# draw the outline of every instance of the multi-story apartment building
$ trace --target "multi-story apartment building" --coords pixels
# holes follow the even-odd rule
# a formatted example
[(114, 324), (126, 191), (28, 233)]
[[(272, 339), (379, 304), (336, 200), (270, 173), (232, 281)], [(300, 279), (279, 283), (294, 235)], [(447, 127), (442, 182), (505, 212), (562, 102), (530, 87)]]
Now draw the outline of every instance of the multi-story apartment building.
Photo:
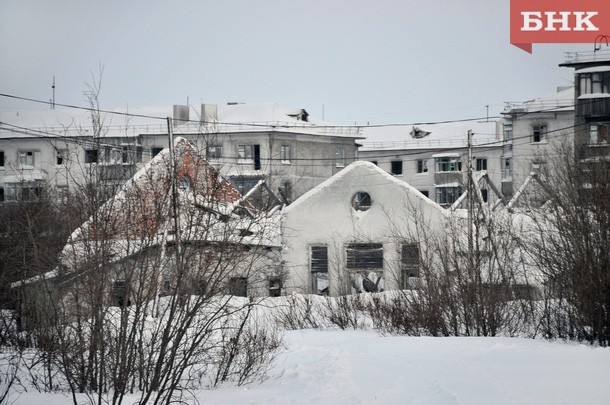
[[(487, 174), (490, 181), (499, 187), (501, 178), (502, 141), (499, 134), (501, 126), (495, 119), (486, 121), (471, 121), (415, 125), (370, 126), (363, 129), (362, 134), (366, 139), (361, 142), (363, 146), (359, 152), (360, 159), (375, 163), (382, 169), (411, 185), (429, 198), (446, 207), (451, 206), (462, 194), (466, 188), (468, 167), (468, 132), (472, 130), (472, 166), (477, 175)], [(484, 200), (491, 201), (493, 197), (485, 182), (481, 186)]]
[(556, 89), (556, 93), (552, 95), (518, 103), (507, 103), (503, 113), (505, 120), (503, 124), (503, 134), (504, 144), (502, 154), (502, 193), (508, 197), (515, 195), (526, 183), (526, 187), (522, 190), (525, 196), (531, 199), (538, 199), (539, 184), (527, 180), (532, 173), (538, 173), (542, 166), (555, 156), (563, 146), (572, 144), (574, 135), (573, 126), (574, 114), (573, 99), (574, 89), (570, 87)]
[(356, 140), (360, 137), (357, 129), (332, 126), (312, 118), (302, 109), (293, 110), (274, 104), (245, 104), (231, 103), (226, 105), (177, 106), (166, 108), (144, 108), (92, 114), (88, 111), (76, 110), (1, 110), (0, 115), (0, 195), (1, 200), (36, 198), (42, 186), (51, 186), (60, 193), (92, 176), (102, 180), (104, 186), (112, 189), (130, 178), (143, 164), (169, 145), (168, 116), (173, 134), (185, 137), (205, 153), (210, 162), (244, 194), (262, 180), (276, 193), (289, 202), (328, 178), (356, 159), (357, 153)]
[(610, 48), (606, 47), (602, 48), (598, 47), (596, 51), (588, 52), (567, 53), (565, 62), (559, 66), (575, 68), (574, 77), (575, 88), (572, 96), (575, 107), (574, 116), (574, 143), (576, 158), (592, 162), (602, 160), (607, 160), (610, 155), (610, 141), (609, 137), (610, 123)]

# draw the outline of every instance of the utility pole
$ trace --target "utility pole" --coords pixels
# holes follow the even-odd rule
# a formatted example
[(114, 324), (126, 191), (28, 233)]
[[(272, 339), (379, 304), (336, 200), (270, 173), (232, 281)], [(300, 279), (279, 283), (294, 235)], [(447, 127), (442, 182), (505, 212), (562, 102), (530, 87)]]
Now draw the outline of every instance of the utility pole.
[(473, 175), (472, 177), (473, 170), (472, 159), (473, 161), (472, 150), (472, 137), (473, 135), (472, 130), (468, 130), (468, 137), (467, 141), (468, 153), (468, 162), (467, 185), (468, 207), (468, 248), (469, 264), (471, 265), (471, 269), (474, 269), (473, 262), (473, 245), (474, 247), (473, 238), (474, 210), (473, 188)]

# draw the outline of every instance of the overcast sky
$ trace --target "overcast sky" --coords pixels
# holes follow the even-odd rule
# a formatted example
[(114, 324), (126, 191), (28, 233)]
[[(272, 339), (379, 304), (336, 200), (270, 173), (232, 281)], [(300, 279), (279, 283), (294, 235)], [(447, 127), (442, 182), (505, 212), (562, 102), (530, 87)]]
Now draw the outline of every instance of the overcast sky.
[[(83, 91), (103, 66), (101, 107), (157, 106), (192, 103), (273, 102), (296, 108), (306, 108), (310, 114), (337, 124), (415, 122), (485, 117), (487, 104), (491, 115), (498, 115), (505, 101), (522, 101), (551, 94), (560, 86), (571, 85), (574, 70), (558, 67), (567, 51), (592, 51), (594, 45), (534, 45), (533, 56), (509, 44), (509, 0), (323, 0), (114, 1), (61, 0), (57, 1), (0, 0), (0, 92), (36, 99), (50, 100), (53, 75), (56, 81), (56, 103), (85, 105)], [(15, 101), (0, 97), (0, 107), (17, 106)], [(20, 107), (40, 108), (40, 105), (20, 103)]]

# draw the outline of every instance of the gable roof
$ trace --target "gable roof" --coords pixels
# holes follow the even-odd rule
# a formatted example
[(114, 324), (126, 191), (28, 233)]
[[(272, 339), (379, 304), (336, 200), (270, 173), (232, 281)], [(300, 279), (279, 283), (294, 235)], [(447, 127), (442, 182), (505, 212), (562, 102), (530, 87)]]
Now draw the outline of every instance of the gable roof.
[(374, 164), (366, 161), (358, 161), (352, 163), (336, 174), (304, 194), (291, 204), (284, 208), (283, 212), (288, 213), (297, 210), (310, 199), (325, 192), (330, 187), (337, 183), (340, 183), (347, 178), (355, 178), (364, 185), (369, 184), (383, 184), (390, 188), (394, 187), (404, 191), (409, 195), (422, 201), (422, 203), (439, 210), (447, 215), (447, 210), (435, 202), (426, 197), (416, 189), (404, 181), (397, 179)]

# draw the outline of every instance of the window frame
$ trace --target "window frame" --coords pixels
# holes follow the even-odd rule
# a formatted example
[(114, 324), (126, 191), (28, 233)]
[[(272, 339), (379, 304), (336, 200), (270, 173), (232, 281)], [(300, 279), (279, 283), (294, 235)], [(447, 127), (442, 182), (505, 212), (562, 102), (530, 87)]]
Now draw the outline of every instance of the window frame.
[[(419, 243), (403, 243), (400, 247), (400, 264), (402, 283), (402, 289), (411, 289), (415, 287), (410, 281), (412, 279), (420, 277), (420, 270), (421, 253)], [(416, 252), (416, 254), (410, 255), (407, 254), (412, 252)]]
[(250, 164), (254, 162), (254, 145), (252, 144), (242, 144), (237, 146), (238, 159), (238, 163), (243, 164)]
[(367, 270), (371, 271), (376, 270), (383, 270), (384, 266), (384, 248), (382, 243), (350, 243), (345, 246), (346, 264), (346, 269), (350, 271), (358, 271)]
[(428, 160), (426, 159), (418, 159), (417, 162), (417, 173), (420, 174), (424, 174), (428, 172)]
[[(589, 124), (589, 145), (607, 145), (610, 141), (609, 133), (610, 131), (610, 122), (595, 122)], [(599, 131), (602, 127), (605, 131)], [(595, 128), (595, 131), (592, 129)]]
[(462, 161), (461, 156), (443, 156), (441, 157), (436, 157), (435, 159), (436, 173), (457, 173), (462, 172)]
[(291, 153), (290, 155), (291, 150), (290, 145), (284, 144), (282, 144), (280, 149), (280, 153), (281, 161), (282, 164), (291, 164)]
[(18, 154), (19, 158), (19, 166), (22, 168), (31, 168), (35, 167), (36, 159), (36, 151), (34, 150), (29, 149), (25, 149), (23, 150), (19, 150)]
[(373, 202), (372, 198), (368, 192), (364, 191), (358, 191), (353, 195), (351, 203), (352, 207), (355, 211), (365, 212), (369, 210), (372, 206), (372, 202)]
[(392, 160), (390, 163), (390, 173), (395, 176), (399, 176), (403, 175), (404, 172), (403, 167), (403, 161), (401, 160)]
[(531, 142), (534, 143), (543, 143), (547, 142), (548, 126), (545, 122), (540, 124), (533, 124), (532, 127), (532, 135)]
[(99, 153), (99, 149), (91, 148), (93, 149), (86, 149), (84, 150), (85, 154), (85, 156), (84, 160), (85, 164), (94, 164), (99, 163), (100, 154)]
[(345, 167), (346, 163), (346, 152), (344, 147), (337, 146), (336, 148), (335, 155), (336, 167), (340, 168)]
[(440, 205), (452, 205), (462, 195), (463, 191), (460, 186), (452, 186), (444, 187), (436, 187), (435, 192), (436, 202)]
[(485, 157), (475, 158), (475, 165), (476, 171), (486, 171), (487, 169), (487, 158)]
[(512, 161), (512, 157), (503, 157), (502, 160), (502, 179), (505, 180), (509, 179), (508, 180), (512, 179), (513, 167)]

